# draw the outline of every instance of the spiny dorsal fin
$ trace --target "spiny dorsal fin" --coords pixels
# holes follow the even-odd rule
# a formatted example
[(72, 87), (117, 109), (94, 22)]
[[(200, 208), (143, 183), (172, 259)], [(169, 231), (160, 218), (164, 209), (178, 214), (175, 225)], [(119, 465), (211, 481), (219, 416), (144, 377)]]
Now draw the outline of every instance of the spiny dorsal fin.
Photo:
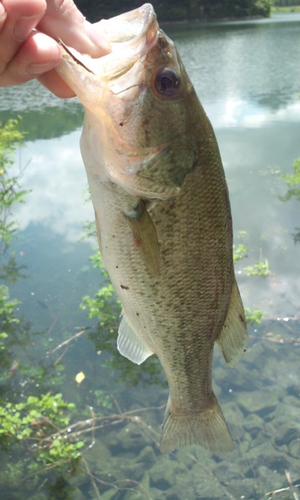
[(239, 361), (246, 350), (248, 343), (248, 338), (247, 329), (244, 310), (238, 287), (235, 279), (234, 278), (229, 306), (224, 324), (217, 342), (220, 349), (227, 364), (231, 367), (235, 366)]

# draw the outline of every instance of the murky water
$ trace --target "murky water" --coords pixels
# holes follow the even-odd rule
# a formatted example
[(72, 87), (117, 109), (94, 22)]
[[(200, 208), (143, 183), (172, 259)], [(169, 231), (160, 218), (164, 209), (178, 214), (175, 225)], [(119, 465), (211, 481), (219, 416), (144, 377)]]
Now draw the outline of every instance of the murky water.
[[(30, 190), (25, 204), (15, 208), (15, 217), (21, 223), (15, 246), (17, 262), (26, 276), (10, 286), (11, 296), (21, 301), (17, 311), (21, 322), (13, 327), (0, 390), (4, 400), (25, 401), (29, 395), (61, 392), (65, 401), (77, 404), (68, 429), (75, 439), (84, 438), (83, 459), (74, 472), (67, 464), (58, 470), (40, 463), (30, 440), (1, 449), (0, 496), (2, 500), (103, 499), (238, 499), (259, 500), (275, 489), (274, 499), (295, 499), (285, 471), (289, 471), (291, 484), (300, 484), (300, 391), (299, 378), (300, 330), (300, 245), (295, 245), (293, 236), (300, 226), (299, 202), (294, 198), (285, 203), (279, 198), (288, 190), (279, 175), (291, 171), (292, 162), (300, 155), (300, 17), (294, 14), (263, 21), (218, 24), (165, 26), (166, 31), (176, 41), (186, 67), (216, 131), (227, 177), (231, 200), (236, 244), (245, 244), (248, 256), (235, 265), (245, 307), (264, 312), (261, 325), (250, 326), (250, 348), (237, 368), (229, 371), (216, 348), (213, 376), (215, 390), (236, 443), (235, 452), (225, 455), (217, 455), (193, 446), (167, 456), (161, 455), (157, 446), (167, 393), (163, 372), (154, 356), (138, 368), (118, 354), (115, 344), (117, 320), (106, 318), (102, 326), (79, 308), (83, 295), (93, 296), (105, 280), (87, 259), (97, 245), (93, 239), (80, 241), (84, 223), (93, 219), (91, 204), (84, 201), (86, 178), (79, 151), (79, 141), (82, 112), (78, 102), (60, 101), (34, 83), (21, 88), (0, 89), (0, 118), (23, 115), (22, 127), (27, 133), (26, 147), (21, 150), (14, 169), (26, 167), (21, 185)], [(268, 277), (248, 276), (245, 267), (254, 266), (262, 262)], [(107, 311), (117, 318), (119, 307), (110, 299)], [(36, 435), (36, 446), (44, 446), (43, 436)], [(74, 379), (82, 371), (86, 378), (80, 383)], [(77, 334), (73, 341), (60, 345)]]

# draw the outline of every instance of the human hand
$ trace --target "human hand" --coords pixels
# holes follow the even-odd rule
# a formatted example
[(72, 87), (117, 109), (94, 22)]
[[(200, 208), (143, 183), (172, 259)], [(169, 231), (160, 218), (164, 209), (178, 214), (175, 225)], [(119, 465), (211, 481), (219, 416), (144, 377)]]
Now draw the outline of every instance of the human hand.
[(53, 93), (59, 97), (73, 97), (74, 93), (57, 74), (54, 68), (59, 64), (61, 57), (61, 50), (55, 39), (61, 38), (66, 44), (72, 46), (80, 52), (89, 54), (94, 57), (100, 57), (110, 51), (109, 43), (103, 37), (98, 37), (96, 27), (87, 22), (75, 5), (72, 0), (44, 0), (3, 0), (0, 4), (0, 86), (17, 85), (24, 83), (32, 79), (36, 78)]

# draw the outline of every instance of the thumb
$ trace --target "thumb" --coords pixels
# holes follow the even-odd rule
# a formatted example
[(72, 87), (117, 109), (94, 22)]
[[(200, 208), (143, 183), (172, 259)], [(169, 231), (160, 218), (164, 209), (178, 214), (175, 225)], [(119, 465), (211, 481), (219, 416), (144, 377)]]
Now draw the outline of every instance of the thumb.
[(70, 46), (82, 53), (86, 53), (94, 57), (99, 57), (110, 52), (110, 44), (103, 36), (99, 35), (91, 23), (87, 22), (84, 16), (77, 8), (72, 0), (47, 0), (47, 9), (44, 16), (38, 25), (37, 29), (57, 40), (60, 38), (65, 44)]

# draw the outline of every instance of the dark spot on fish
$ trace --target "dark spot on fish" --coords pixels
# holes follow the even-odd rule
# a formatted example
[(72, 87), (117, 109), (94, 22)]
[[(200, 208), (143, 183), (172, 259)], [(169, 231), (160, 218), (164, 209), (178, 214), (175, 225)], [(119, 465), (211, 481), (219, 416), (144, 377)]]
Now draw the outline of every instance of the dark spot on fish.
[(116, 266), (117, 270), (119, 267), (120, 266)]
[(112, 238), (115, 238), (115, 235), (112, 235)]
[(134, 247), (138, 249), (138, 247), (139, 249), (141, 244), (140, 241), (137, 236), (135, 236), (134, 241)]
[(245, 348), (243, 352), (246, 352), (248, 350), (246, 349)]
[(122, 285), (120, 285), (122, 289), (129, 290), (129, 287), (121, 284)]
[(140, 314), (137, 312), (136, 315), (137, 316), (139, 317)]
[(239, 318), (242, 323), (244, 323), (244, 319), (242, 315), (240, 314), (239, 313)]
[(122, 127), (124, 124), (124, 122), (120, 122), (119, 125), (120, 126)]

